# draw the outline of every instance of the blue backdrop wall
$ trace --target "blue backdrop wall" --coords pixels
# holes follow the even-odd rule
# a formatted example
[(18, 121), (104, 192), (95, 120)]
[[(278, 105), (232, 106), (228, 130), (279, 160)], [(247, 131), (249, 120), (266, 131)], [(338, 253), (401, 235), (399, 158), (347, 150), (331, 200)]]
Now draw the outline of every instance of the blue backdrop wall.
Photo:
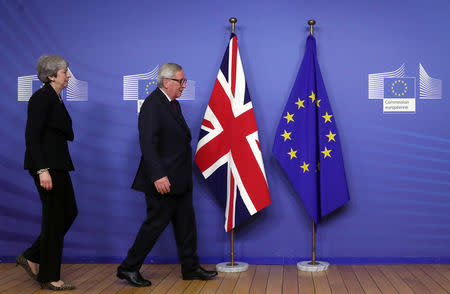
[[(351, 200), (346, 206), (329, 216), (320, 224), (317, 234), (317, 257), (338, 263), (450, 262), (450, 131), (449, 116), (450, 48), (450, 6), (448, 0), (420, 1), (353, 1), (288, 1), (117, 1), (43, 1), (0, 0), (0, 212), (0, 256), (3, 261), (11, 260), (25, 249), (38, 234), (40, 227), (40, 202), (31, 178), (23, 168), (25, 144), (24, 135), (27, 102), (19, 100), (19, 77), (34, 75), (38, 57), (46, 53), (62, 55), (70, 62), (70, 69), (77, 79), (88, 83), (88, 101), (76, 101), (66, 98), (66, 104), (74, 123), (75, 140), (70, 147), (76, 170), (72, 175), (80, 214), (66, 237), (64, 255), (65, 261), (119, 261), (125, 256), (145, 215), (144, 195), (130, 189), (139, 161), (137, 122), (137, 101), (124, 100), (124, 76), (150, 72), (158, 65), (170, 61), (181, 64), (190, 80), (195, 81), (195, 98), (180, 103), (193, 135), (192, 145), (195, 150), (201, 122), (230, 33), (229, 16), (238, 17), (236, 29), (244, 68), (255, 111), (272, 204), (235, 232), (235, 254), (237, 259), (253, 263), (293, 263), (311, 256), (311, 220), (271, 152), (275, 130), (301, 62), (308, 32), (307, 20), (314, 17), (319, 61), (340, 134)], [(223, 231), (224, 214), (195, 168), (194, 179), (194, 202), (197, 220), (200, 260), (206, 264), (229, 260), (229, 235)], [(383, 99), (369, 99), (369, 74), (395, 71), (404, 64), (405, 77), (416, 77), (415, 113), (383, 113)], [(147, 260), (153, 262), (177, 262), (173, 232), (170, 226), (163, 234)], [(437, 85), (442, 82), (440, 99), (421, 99), (419, 88), (419, 62)]]

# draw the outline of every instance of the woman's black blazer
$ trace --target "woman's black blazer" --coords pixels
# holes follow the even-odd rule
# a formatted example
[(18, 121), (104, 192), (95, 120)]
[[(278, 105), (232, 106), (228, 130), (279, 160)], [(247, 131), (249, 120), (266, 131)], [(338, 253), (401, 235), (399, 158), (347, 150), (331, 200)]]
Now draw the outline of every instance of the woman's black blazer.
[(44, 86), (33, 94), (28, 103), (26, 130), (25, 131), (26, 147), (24, 165), (24, 169), (35, 170), (44, 168), (48, 168), (60, 170), (75, 170), (69, 152), (67, 141), (73, 141), (74, 137), (71, 118), (61, 99), (50, 84), (46, 83)]

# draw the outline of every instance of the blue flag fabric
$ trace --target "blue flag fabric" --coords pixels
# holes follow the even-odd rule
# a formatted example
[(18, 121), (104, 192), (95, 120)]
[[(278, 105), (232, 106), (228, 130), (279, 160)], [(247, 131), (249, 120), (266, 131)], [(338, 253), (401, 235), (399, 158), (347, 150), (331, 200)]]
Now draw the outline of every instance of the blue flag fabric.
[(406, 78), (384, 78), (384, 98), (415, 98), (415, 91), (416, 87), (415, 82), (415, 77), (408, 77)]
[(334, 116), (328, 98), (321, 74), (317, 58), (315, 38), (311, 35), (307, 38), (305, 54), (300, 69), (279, 123), (274, 140), (273, 153), (288, 177), (315, 223), (319, 222), (321, 218), (349, 201), (349, 197), (339, 137), (336, 126)]

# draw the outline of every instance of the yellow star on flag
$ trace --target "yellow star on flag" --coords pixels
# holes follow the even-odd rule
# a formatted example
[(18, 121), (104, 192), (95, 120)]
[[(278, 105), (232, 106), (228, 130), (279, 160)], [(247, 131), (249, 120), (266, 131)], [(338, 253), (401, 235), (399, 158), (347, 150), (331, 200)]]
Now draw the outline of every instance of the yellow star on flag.
[(324, 160), (327, 156), (331, 158), (330, 152), (333, 150), (329, 150), (325, 147), (324, 151), (322, 151), (320, 152), (324, 154)]
[(335, 138), (336, 134), (334, 134), (330, 131), (332, 130), (330, 130), (328, 135), (324, 135), (327, 137), (328, 137), (329, 141), (327, 142), (330, 142), (332, 140), (336, 142), (334, 136)]
[(302, 108), (301, 107), (305, 108), (304, 103), (305, 100), (301, 100), (299, 97), (298, 100), (295, 104), (299, 105), (298, 106), (298, 109)]
[(313, 100), (310, 102), (314, 102), (316, 98), (316, 96), (314, 92), (312, 90), (312, 94), (309, 96), (307, 96)]
[(309, 164), (305, 164), (307, 163), (305, 162), (304, 161), (302, 166), (299, 166), (303, 169), (303, 173), (306, 173), (304, 172), (309, 171), (308, 166), (309, 168)]
[(331, 124), (331, 117), (334, 115), (329, 115), (326, 111), (326, 115), (322, 116), (325, 120), (324, 122), (325, 124), (328, 120)]
[(290, 136), (291, 134), (291, 132), (286, 132), (286, 131), (285, 129), (283, 134), (280, 135), (283, 137), (284, 137), (284, 141), (288, 140), (287, 139), (291, 140)]
[(286, 116), (283, 117), (287, 120), (287, 123), (291, 122), (290, 121), (294, 122), (293, 115), (294, 117), (294, 114), (290, 114), (288, 111)]
[(295, 158), (293, 157), (297, 158), (296, 154), (297, 152), (297, 150), (292, 150), (294, 149), (290, 148), (290, 152), (286, 153), (290, 155), (290, 159)]
[(316, 103), (317, 107), (320, 107), (320, 105), (319, 105), (321, 101), (322, 100), (317, 99)]

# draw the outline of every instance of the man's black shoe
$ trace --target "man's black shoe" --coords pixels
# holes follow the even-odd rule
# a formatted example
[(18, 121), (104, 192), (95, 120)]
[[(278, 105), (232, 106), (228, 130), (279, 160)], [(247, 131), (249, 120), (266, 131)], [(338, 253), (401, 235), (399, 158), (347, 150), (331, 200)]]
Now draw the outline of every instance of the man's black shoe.
[(151, 282), (147, 280), (144, 279), (139, 272), (140, 271), (126, 271), (119, 269), (117, 270), (117, 274), (116, 276), (120, 279), (124, 279), (134, 286), (139, 287), (144, 287), (151, 286)]
[(189, 272), (183, 273), (183, 280), (209, 280), (216, 276), (217, 276), (217, 271), (208, 271), (199, 266), (198, 268)]

